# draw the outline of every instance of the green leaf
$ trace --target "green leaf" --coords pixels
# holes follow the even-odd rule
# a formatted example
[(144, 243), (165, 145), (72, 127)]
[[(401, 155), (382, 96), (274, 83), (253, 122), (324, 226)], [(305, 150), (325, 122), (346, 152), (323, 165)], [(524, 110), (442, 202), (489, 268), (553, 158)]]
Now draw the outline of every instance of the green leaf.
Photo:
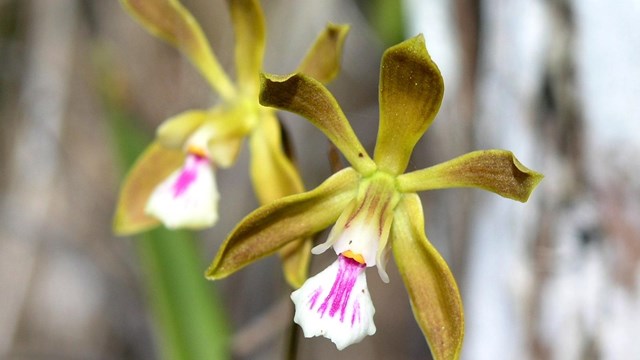
[(459, 359), (464, 335), (464, 318), (462, 302), (455, 279), (443, 258), (431, 244), (425, 235), (424, 226), (423, 211), (418, 194), (406, 194), (397, 207), (391, 231), (393, 253), (407, 290), (414, 316), (425, 336), (435, 360)]
[(543, 175), (527, 168), (516, 159), (512, 152), (504, 150), (483, 150), (469, 153), (440, 164), (424, 169), (400, 175), (397, 179), (397, 183), (400, 190), (406, 192), (413, 192), (426, 190), (463, 187), (472, 187), (490, 191), (504, 197), (523, 202), (527, 201), (531, 193), (543, 178)]
[(257, 94), (259, 87), (259, 75), (262, 65), (265, 48), (265, 22), (263, 13), (258, 0), (228, 0), (235, 34), (235, 51), (236, 69), (238, 76), (238, 84), (252, 94)]
[(376, 167), (352, 129), (342, 110), (331, 93), (319, 81), (299, 73), (283, 76), (263, 74), (261, 78), (261, 83), (260, 103), (265, 106), (269, 106), (292, 112), (304, 117), (325, 134), (336, 146), (355, 169), (364, 175), (368, 175), (374, 172)]
[(289, 196), (275, 201), (261, 207), (251, 213), (240, 222), (221, 246), (214, 260), (206, 273), (206, 277), (213, 280), (223, 278), (231, 274), (252, 262), (272, 254), (287, 244), (297, 239), (309, 237), (334, 223), (349, 202), (356, 194), (359, 174), (351, 168), (346, 168), (332, 176), (315, 189), (308, 192)]
[(379, 168), (393, 174), (400, 174), (405, 170), (415, 145), (433, 121), (439, 109), (444, 93), (444, 87), (443, 80), (437, 67), (430, 57), (426, 49), (423, 36), (419, 35), (386, 50), (382, 59), (379, 91), (380, 113), (380, 122), (376, 146), (374, 155), (374, 159)]
[(222, 302), (214, 286), (202, 277), (203, 260), (200, 255), (201, 251), (196, 245), (195, 239), (190, 233), (183, 231), (171, 231), (164, 229), (157, 229), (146, 233), (136, 240), (136, 245), (141, 262), (144, 282), (154, 316), (154, 322), (160, 332), (157, 343), (161, 350), (161, 359), (170, 360), (230, 359), (230, 330)]
[(181, 150), (169, 149), (154, 142), (141, 155), (129, 171), (122, 184), (115, 213), (113, 227), (116, 235), (129, 235), (148, 230), (161, 224), (157, 219), (145, 213), (145, 208), (148, 200), (155, 187), (181, 166), (184, 161), (184, 155)]
[(199, 70), (212, 86), (223, 98), (228, 99), (232, 98), (235, 92), (235, 88), (218, 62), (199, 24), (188, 10), (178, 0), (120, 0), (127, 11), (143, 25), (149, 32), (171, 44), (184, 53)]
[(323, 83), (327, 83), (333, 80), (338, 74), (340, 70), (340, 64), (342, 57), (342, 52), (345, 39), (350, 29), (349, 25), (344, 25), (328, 24), (322, 33), (320, 33), (299, 66), (296, 72), (300, 72), (317, 80)]

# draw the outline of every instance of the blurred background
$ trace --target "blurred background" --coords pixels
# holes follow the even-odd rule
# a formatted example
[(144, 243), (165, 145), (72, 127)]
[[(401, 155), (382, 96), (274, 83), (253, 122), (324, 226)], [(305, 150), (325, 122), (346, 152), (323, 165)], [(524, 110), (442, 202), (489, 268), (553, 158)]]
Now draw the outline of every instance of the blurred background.
[[(423, 193), (427, 235), (447, 260), (459, 283), (466, 311), (466, 336), (462, 359), (640, 359), (640, 220), (640, 40), (640, 2), (636, 0), (601, 1), (591, 0), (378, 0), (263, 0), (268, 32), (265, 71), (290, 73), (327, 22), (351, 24), (340, 77), (330, 86), (366, 148), (372, 152), (377, 130), (377, 88), (380, 57), (385, 48), (422, 31), (431, 55), (442, 70), (447, 92), (438, 118), (417, 147), (408, 170), (422, 168), (477, 149), (498, 148), (511, 149), (523, 163), (547, 176), (525, 205), (475, 190), (448, 190)], [(148, 34), (114, 1), (80, 0), (0, 0), (0, 359), (196, 359), (203, 358), (276, 359), (286, 354), (291, 315), (289, 293), (275, 256), (255, 264), (217, 284), (206, 281), (201, 274), (234, 224), (257, 205), (247, 176), (248, 154), (245, 148), (235, 168), (217, 172), (221, 194), (221, 221), (215, 228), (195, 234), (156, 231), (140, 237), (116, 238), (110, 229), (120, 182), (128, 165), (151, 140), (157, 124), (186, 109), (208, 107), (215, 99), (204, 80), (176, 50)], [(300, 359), (429, 359), (426, 343), (414, 321), (400, 276), (390, 263), (391, 284), (384, 284), (370, 271), (369, 284), (376, 310), (377, 334), (339, 353), (326, 338), (301, 339), (298, 350)], [(315, 128), (291, 114), (281, 114), (307, 187), (311, 189), (331, 174), (328, 142)], [(222, 65), (233, 73), (233, 37), (225, 0), (183, 0), (204, 29)], [(317, 273), (333, 260), (332, 255), (314, 256), (311, 274)]]

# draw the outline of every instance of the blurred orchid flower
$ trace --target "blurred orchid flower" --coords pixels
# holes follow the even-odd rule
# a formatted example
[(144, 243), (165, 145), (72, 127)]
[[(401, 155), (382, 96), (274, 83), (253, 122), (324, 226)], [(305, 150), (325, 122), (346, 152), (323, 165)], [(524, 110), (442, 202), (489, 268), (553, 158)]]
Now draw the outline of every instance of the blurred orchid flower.
[(454, 359), (459, 357), (464, 331), (463, 308), (456, 281), (446, 263), (425, 236), (423, 211), (417, 191), (461, 187), (474, 187), (490, 191), (507, 198), (525, 202), (544, 176), (521, 165), (511, 152), (503, 150), (476, 151), (425, 169), (404, 173), (414, 147), (435, 118), (442, 100), (444, 89), (441, 74), (426, 50), (423, 37), (419, 35), (388, 49), (382, 59), (379, 90), (380, 112), (379, 130), (373, 159), (367, 154), (333, 96), (318, 81), (299, 73), (286, 76), (262, 75), (261, 104), (293, 112), (306, 118), (326, 135), (342, 153), (351, 166), (336, 173), (313, 190), (283, 198), (257, 209), (240, 222), (223, 244), (206, 274), (209, 279), (223, 278), (254, 261), (270, 254), (297, 238), (310, 236), (335, 223), (326, 242), (313, 248), (314, 255), (332, 248), (339, 258), (324, 271), (309, 279), (290, 296), (296, 307), (295, 321), (302, 327), (306, 337), (321, 336), (329, 338), (341, 349), (375, 333), (374, 312), (364, 273), (366, 267), (376, 266), (382, 281), (389, 282), (385, 268), (388, 250), (392, 250), (407, 290), (415, 317), (425, 336), (435, 359)]
[[(198, 229), (213, 226), (218, 218), (218, 193), (215, 180), (215, 169), (233, 166), (245, 137), (249, 138), (251, 154), (250, 172), (256, 194), (262, 205), (284, 196), (305, 191), (297, 170), (283, 150), (281, 129), (274, 109), (261, 106), (258, 100), (260, 84), (259, 76), (263, 60), (265, 44), (265, 28), (263, 12), (257, 0), (228, 0), (235, 35), (236, 83), (231, 81), (218, 62), (200, 26), (190, 12), (178, 0), (120, 0), (126, 10), (151, 33), (171, 44), (181, 51), (200, 72), (220, 98), (220, 103), (208, 109), (186, 111), (166, 120), (157, 130), (156, 139), (139, 158), (128, 174), (122, 185), (114, 221), (114, 231), (121, 235), (133, 234), (150, 229), (162, 223), (169, 228), (185, 228)], [(338, 74), (342, 48), (349, 26), (329, 24), (318, 37), (297, 69), (323, 83), (331, 80)], [(311, 244), (310, 240), (299, 240), (282, 249), (286, 277), (290, 284), (297, 287), (306, 279)]]

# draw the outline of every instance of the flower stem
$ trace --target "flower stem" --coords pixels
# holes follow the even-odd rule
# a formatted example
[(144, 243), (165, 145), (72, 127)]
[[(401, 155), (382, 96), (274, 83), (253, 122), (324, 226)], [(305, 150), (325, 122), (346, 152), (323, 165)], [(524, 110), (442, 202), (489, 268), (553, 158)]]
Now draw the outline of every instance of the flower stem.
[(299, 333), (299, 327), (296, 323), (292, 321), (289, 331), (289, 337), (288, 342), (286, 360), (296, 360), (298, 355)]

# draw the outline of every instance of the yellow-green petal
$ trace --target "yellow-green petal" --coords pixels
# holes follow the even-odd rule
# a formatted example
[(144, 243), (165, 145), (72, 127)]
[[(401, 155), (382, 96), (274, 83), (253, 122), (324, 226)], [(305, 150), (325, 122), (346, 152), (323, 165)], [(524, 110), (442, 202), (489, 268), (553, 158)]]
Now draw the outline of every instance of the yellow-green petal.
[(342, 110), (333, 96), (320, 82), (303, 74), (298, 73), (285, 76), (281, 76), (265, 74), (261, 75), (261, 83), (260, 104), (292, 112), (303, 116), (324, 133), (336, 146), (355, 169), (365, 175), (371, 174), (377, 168), (358, 139), (345, 116)]
[(400, 175), (397, 179), (398, 186), (401, 191), (408, 192), (437, 189), (463, 187), (472, 187), (490, 191), (504, 197), (523, 202), (527, 201), (531, 193), (545, 176), (528, 168), (519, 162), (512, 152), (504, 150), (483, 150), (469, 153), (440, 164), (424, 169)]
[(251, 155), (250, 174), (257, 197), (261, 204), (266, 204), (283, 197), (304, 191), (303, 183), (297, 170), (285, 154), (282, 144), (280, 125), (273, 111), (264, 112), (262, 119), (254, 130), (250, 137), (249, 143)]
[(240, 222), (221, 246), (214, 260), (204, 275), (210, 279), (220, 279), (229, 275), (252, 262), (274, 253), (285, 245), (297, 239), (309, 237), (334, 223), (344, 208), (355, 195), (360, 175), (351, 168), (346, 168), (332, 176), (315, 189), (308, 192), (289, 196), (275, 201), (259, 208), (247, 216)]
[(414, 316), (425, 336), (435, 360), (459, 359), (464, 335), (464, 318), (462, 302), (456, 282), (445, 261), (428, 240), (424, 231), (423, 209), (417, 194), (406, 194), (397, 207), (392, 228), (392, 247), (396, 263), (399, 269), (408, 292)]
[(384, 53), (381, 66), (379, 91), (380, 113), (380, 122), (374, 158), (379, 168), (393, 174), (400, 174), (405, 170), (415, 145), (433, 121), (439, 109), (444, 93), (444, 84), (439, 70), (427, 52), (423, 36), (419, 35), (390, 48)]
[(235, 34), (235, 50), (236, 68), (239, 86), (253, 96), (257, 95), (259, 88), (259, 74), (262, 67), (265, 45), (265, 23), (263, 13), (258, 0), (228, 0)]
[(149, 32), (173, 45), (185, 54), (189, 59), (199, 70), (215, 90), (225, 99), (231, 99), (236, 90), (217, 60), (200, 26), (190, 12), (178, 0), (120, 0), (124, 6)]
[(114, 232), (118, 235), (129, 235), (148, 230), (159, 225), (159, 220), (146, 214), (145, 209), (148, 200), (155, 187), (168, 177), (173, 172), (181, 166), (184, 160), (184, 155), (180, 150), (168, 149), (154, 142), (141, 155), (128, 173), (122, 185), (114, 218)]
[[(274, 111), (264, 111), (262, 119), (250, 137), (249, 144), (251, 156), (250, 172), (254, 190), (260, 203), (264, 205), (283, 197), (304, 191), (303, 183), (297, 170), (284, 153), (281, 136), (281, 129)], [(306, 238), (294, 241), (284, 246), (279, 252), (283, 264), (283, 268), (286, 280), (294, 288), (300, 287), (307, 278), (310, 258), (311, 239)]]
[(327, 83), (333, 80), (339, 74), (343, 47), (345, 39), (350, 29), (349, 25), (328, 24), (324, 30), (318, 36), (299, 66), (296, 72), (301, 72), (323, 83)]
[(211, 142), (208, 147), (211, 159), (216, 166), (223, 168), (229, 168), (235, 163), (242, 147), (244, 141), (244, 137), (237, 137), (233, 138), (228, 138)]
[(209, 116), (209, 112), (202, 110), (189, 110), (172, 117), (166, 120), (157, 128), (156, 135), (157, 141), (165, 147), (181, 149), (190, 136), (202, 125)]

